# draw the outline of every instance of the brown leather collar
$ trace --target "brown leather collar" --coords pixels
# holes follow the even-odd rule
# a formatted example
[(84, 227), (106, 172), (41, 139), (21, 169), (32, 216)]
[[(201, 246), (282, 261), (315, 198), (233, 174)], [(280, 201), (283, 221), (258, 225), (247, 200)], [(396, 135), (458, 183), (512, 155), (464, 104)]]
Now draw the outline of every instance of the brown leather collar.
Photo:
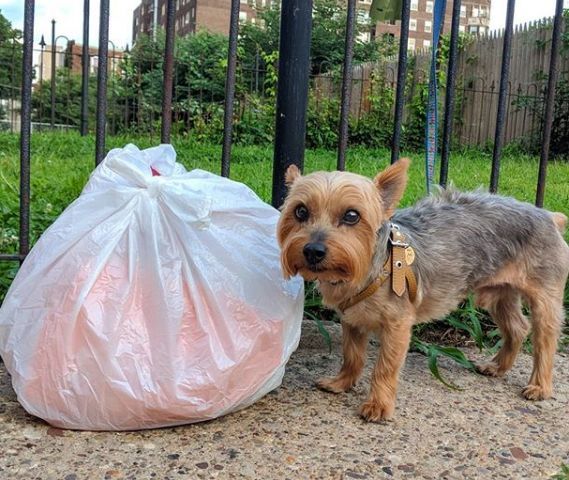
[(408, 290), (410, 302), (414, 302), (417, 291), (417, 281), (411, 266), (415, 258), (415, 253), (412, 247), (406, 242), (406, 238), (397, 225), (392, 223), (390, 227), (389, 246), (391, 251), (379, 277), (377, 278), (364, 289), (354, 296), (339, 304), (339, 310), (343, 313), (350, 308), (373, 295), (391, 275), (391, 283), (392, 289), (396, 295), (401, 296)]

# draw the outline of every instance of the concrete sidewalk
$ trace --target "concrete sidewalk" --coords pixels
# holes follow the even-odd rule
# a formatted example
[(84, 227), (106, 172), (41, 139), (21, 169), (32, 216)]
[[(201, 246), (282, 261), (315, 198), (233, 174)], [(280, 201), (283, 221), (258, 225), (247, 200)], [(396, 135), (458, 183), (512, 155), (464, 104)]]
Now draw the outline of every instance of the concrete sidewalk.
[(4, 366), (0, 364), (0, 479), (169, 479), (202, 478), (306, 479), (310, 478), (383, 479), (415, 478), (424, 479), (541, 479), (559, 472), (561, 463), (569, 463), (569, 356), (559, 354), (556, 362), (555, 399), (534, 404), (521, 398), (520, 392), (531, 372), (531, 357), (522, 354), (513, 371), (503, 380), (482, 377), (444, 361), (442, 371), (447, 378), (465, 389), (451, 392), (429, 374), (424, 356), (413, 353), (409, 355), (402, 375), (395, 420), (384, 424), (367, 424), (355, 412), (367, 393), (369, 369), (375, 357), (376, 348), (370, 348), (367, 375), (354, 392), (334, 395), (318, 391), (313, 385), (316, 378), (336, 373), (341, 361), (339, 325), (327, 325), (334, 341), (333, 355), (329, 355), (322, 338), (312, 322), (305, 322), (301, 344), (288, 366), (282, 387), (244, 411), (205, 423), (167, 429), (129, 433), (98, 433), (65, 431), (53, 428), (25, 413), (17, 401)]

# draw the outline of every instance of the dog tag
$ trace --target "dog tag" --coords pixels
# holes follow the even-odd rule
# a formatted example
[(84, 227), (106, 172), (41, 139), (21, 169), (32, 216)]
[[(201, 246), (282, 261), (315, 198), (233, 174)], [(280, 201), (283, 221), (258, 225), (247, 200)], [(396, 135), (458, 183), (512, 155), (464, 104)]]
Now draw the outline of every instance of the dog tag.
[(415, 259), (415, 253), (413, 248), (411, 247), (407, 247), (405, 250), (405, 260), (407, 265), (412, 265)]

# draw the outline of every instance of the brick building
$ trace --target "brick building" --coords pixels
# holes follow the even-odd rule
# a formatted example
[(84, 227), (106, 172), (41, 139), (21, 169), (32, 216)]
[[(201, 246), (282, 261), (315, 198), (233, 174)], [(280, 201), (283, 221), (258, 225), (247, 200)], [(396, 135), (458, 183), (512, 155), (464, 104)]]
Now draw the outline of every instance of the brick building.
[[(66, 46), (60, 45), (57, 46), (55, 56), (56, 60), (55, 65), (56, 69), (66, 68), (71, 70), (72, 74), (82, 74), (82, 68), (81, 62), (82, 52), (82, 45), (78, 44), (72, 39)], [(38, 54), (37, 64), (38, 70), (35, 81), (51, 79), (51, 46), (47, 45), (43, 52)], [(120, 49), (113, 50), (112, 46), (109, 46), (108, 55), (108, 71), (118, 73), (121, 59), (124, 57), (124, 51)], [(98, 67), (98, 47), (89, 47), (90, 65), (90, 74), (96, 74)]]
[[(229, 34), (229, 28), (231, 0), (176, 0), (176, 23), (175, 27), (177, 35), (184, 36), (203, 29), (214, 33)], [(133, 13), (133, 43), (141, 33), (149, 34), (153, 32), (155, 19), (158, 25), (164, 28), (166, 23), (166, 0), (143, 0)], [(240, 20), (245, 21), (255, 21), (256, 11), (254, 5), (260, 8), (267, 5), (271, 0), (240, 0)]]
[[(411, 0), (411, 11), (409, 31), (409, 41), (408, 46), (409, 50), (417, 50), (431, 47), (432, 37), (434, 0)], [(460, 31), (475, 34), (487, 33), (489, 29), (490, 13), (490, 6), (491, 0), (462, 0), (460, 19)], [(396, 21), (395, 24), (383, 23), (378, 23), (371, 33), (377, 37), (385, 34), (392, 35), (398, 38), (400, 30), (400, 21)], [(453, 2), (448, 1), (446, 8), (443, 32), (450, 33), (451, 26)], [(359, 5), (360, 10), (369, 12), (372, 0), (360, 0)]]
[[(79, 74), (82, 72), (82, 45), (72, 40), (68, 44), (65, 53), (65, 66), (71, 69), (72, 73)], [(124, 56), (124, 51), (121, 49), (114, 49), (112, 45), (109, 45), (108, 50), (108, 71), (117, 73), (119, 70), (120, 62)], [(90, 72), (94, 74), (97, 72), (98, 66), (98, 47), (89, 47), (90, 65)]]

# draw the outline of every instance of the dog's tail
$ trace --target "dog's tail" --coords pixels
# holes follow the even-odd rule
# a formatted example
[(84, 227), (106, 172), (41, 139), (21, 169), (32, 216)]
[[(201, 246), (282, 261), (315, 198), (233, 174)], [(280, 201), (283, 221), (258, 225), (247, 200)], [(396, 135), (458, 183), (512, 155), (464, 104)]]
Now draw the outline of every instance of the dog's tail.
[(559, 232), (562, 234), (565, 232), (567, 226), (568, 220), (567, 216), (562, 213), (558, 212), (551, 212), (552, 218)]

